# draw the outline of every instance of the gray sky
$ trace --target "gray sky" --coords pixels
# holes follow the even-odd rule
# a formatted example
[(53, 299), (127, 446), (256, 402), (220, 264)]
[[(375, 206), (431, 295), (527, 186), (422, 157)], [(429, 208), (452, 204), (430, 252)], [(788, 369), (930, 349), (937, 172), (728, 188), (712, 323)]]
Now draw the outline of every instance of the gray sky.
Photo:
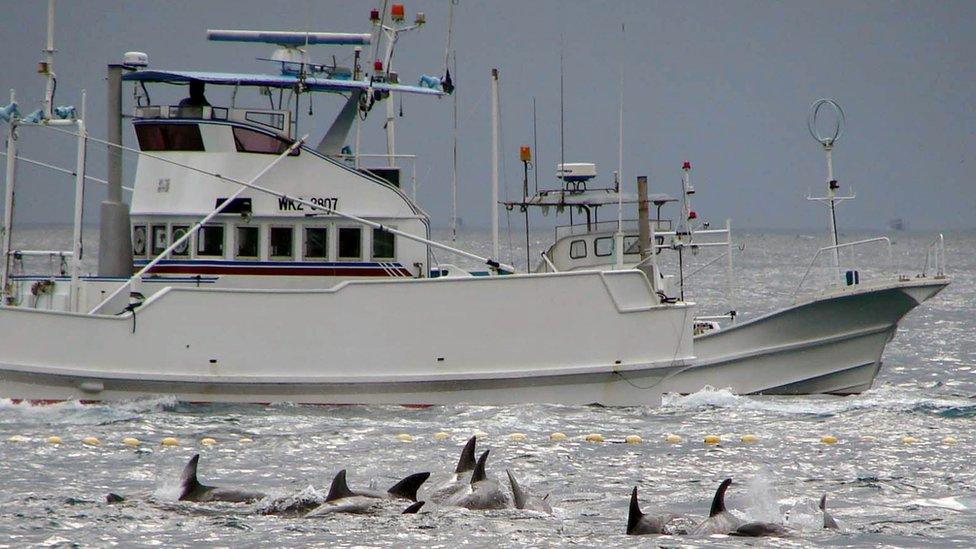
[[(489, 70), (501, 69), (503, 149), (511, 194), (521, 189), (518, 145), (532, 142), (532, 97), (537, 98), (540, 184), (551, 184), (559, 152), (559, 55), (562, 48), (565, 68), (565, 161), (592, 161), (608, 180), (617, 163), (617, 123), (620, 65), (626, 68), (624, 162), (625, 184), (633, 188), (635, 175), (649, 174), (653, 192), (678, 193), (681, 162), (693, 162), (697, 212), (716, 223), (731, 216), (738, 227), (821, 228), (826, 217), (822, 207), (804, 201), (808, 188), (821, 193), (826, 170), (822, 152), (806, 131), (806, 114), (813, 99), (834, 96), (847, 111), (847, 128), (834, 153), (835, 173), (845, 191), (853, 184), (859, 199), (839, 210), (841, 227), (879, 228), (890, 218), (904, 217), (914, 229), (955, 229), (976, 227), (976, 62), (976, 2), (712, 2), (690, 1), (655, 2), (461, 1), (454, 11), (460, 127), (459, 211), (468, 225), (487, 225), (490, 190)], [(271, 55), (270, 46), (206, 42), (206, 28), (369, 32), (369, 2), (235, 0), (231, 1), (61, 0), (56, 25), (58, 104), (77, 104), (81, 88), (89, 90), (88, 123), (94, 137), (104, 137), (104, 70), (127, 50), (147, 51), (152, 68), (273, 72), (274, 66), (254, 59)], [(450, 216), (451, 100), (407, 96), (398, 125), (398, 152), (419, 154), (420, 200), (439, 226)], [(0, 89), (16, 88), (23, 112), (37, 108), (44, 82), (34, 71), (44, 42), (46, 1), (3, 1), (6, 24), (0, 39)], [(407, 12), (426, 11), (428, 26), (401, 37), (394, 65), (404, 81), (415, 82), (421, 73), (442, 74), (449, 0), (406, 2)], [(69, 221), (73, 191), (70, 178), (24, 165), (19, 171), (18, 221)], [(73, 166), (74, 147), (68, 138), (34, 134), (23, 138), (27, 155)], [(317, 95), (312, 123), (314, 141), (326, 130), (339, 99)], [(365, 128), (364, 151), (383, 151), (382, 111), (374, 110)], [(104, 148), (93, 144), (89, 153), (91, 175), (104, 176)], [(88, 220), (94, 220), (103, 192), (93, 184), (88, 195)], [(313, 58), (324, 61), (335, 51), (341, 60), (352, 50), (312, 47)], [(180, 90), (168, 87), (153, 94), (154, 100), (179, 100)], [(213, 90), (207, 94), (215, 104), (225, 96)], [(124, 128), (127, 143), (135, 142), (131, 127)]]

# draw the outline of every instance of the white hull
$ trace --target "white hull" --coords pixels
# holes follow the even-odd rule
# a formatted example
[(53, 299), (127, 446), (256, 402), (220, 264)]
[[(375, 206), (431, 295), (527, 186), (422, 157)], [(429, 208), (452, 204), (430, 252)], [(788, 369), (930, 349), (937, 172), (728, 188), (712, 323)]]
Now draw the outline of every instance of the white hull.
[(719, 331), (695, 337), (696, 365), (677, 374), (666, 382), (668, 391), (688, 394), (708, 386), (731, 389), (740, 394), (804, 394), (819, 393), (850, 394), (862, 392), (870, 388), (880, 368), (885, 345), (894, 337), (898, 323), (904, 315), (939, 292), (948, 284), (948, 280), (923, 278), (859, 288), (807, 301)]
[[(114, 400), (169, 393), (185, 401), (430, 404), (547, 402), (568, 404), (655, 405), (660, 402), (662, 380), (692, 363), (691, 305), (659, 305), (645, 276), (638, 271), (592, 272), (560, 274), (348, 282), (328, 290), (247, 290), (170, 287), (153, 294), (136, 312), (116, 316), (63, 313), (15, 307), (0, 307), (0, 397), (31, 400)], [(584, 313), (593, 323), (577, 322)]]

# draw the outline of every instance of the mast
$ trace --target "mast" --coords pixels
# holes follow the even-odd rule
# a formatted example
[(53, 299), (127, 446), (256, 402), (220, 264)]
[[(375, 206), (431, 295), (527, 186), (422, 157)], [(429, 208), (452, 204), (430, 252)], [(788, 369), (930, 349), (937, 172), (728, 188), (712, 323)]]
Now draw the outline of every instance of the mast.
[[(15, 181), (17, 153), (17, 136), (16, 131), (17, 119), (12, 117), (9, 122), (6, 143), (5, 189), (4, 194), (3, 223), (2, 234), (0, 234), (0, 279), (0, 295), (4, 299), (0, 300), (0, 304), (6, 304), (9, 299), (8, 288), (10, 249)], [(15, 104), (15, 91), (10, 89), (10, 104)]]
[[(457, 238), (458, 219), (457, 212), (457, 185), (458, 151), (458, 98), (457, 94), (452, 94), (453, 111), (452, 118), (453, 125), (452, 138), (453, 145), (452, 156), (452, 214), (451, 218), (452, 242), (456, 242)], [(456, 53), (454, 58), (455, 78), (457, 74), (456, 67)]]
[(54, 32), (55, 10), (55, 0), (49, 0), (48, 4), (46, 48), (43, 50), (44, 56), (44, 60), (42, 70), (46, 78), (46, 82), (45, 95), (43, 101), (43, 115), (44, 119), (49, 119), (53, 118), (53, 99), (55, 88), (55, 83), (56, 77), (54, 73)]
[(107, 148), (107, 175), (108, 187), (106, 200), (101, 203), (98, 268), (98, 276), (117, 277), (129, 277), (132, 271), (132, 248), (130, 234), (129, 206), (122, 201), (122, 152), (120, 147), (122, 143), (122, 86), (121, 81), (123, 65), (111, 64), (107, 66), (107, 140), (110, 145)]
[(80, 281), (83, 248), (82, 243), (82, 225), (84, 202), (86, 159), (87, 131), (84, 121), (86, 114), (86, 92), (82, 89), (80, 115), (76, 122), (78, 131), (76, 156), (74, 217), (72, 245), (70, 299), (70, 307), (72, 311), (77, 312), (81, 310)]
[[(845, 116), (843, 111), (837, 102), (832, 99), (823, 98), (816, 101), (811, 105), (808, 121), (808, 129), (812, 137), (820, 143), (825, 152), (827, 167), (827, 194), (823, 197), (807, 197), (808, 200), (826, 202), (828, 206), (828, 231), (831, 244), (832, 259), (835, 283), (842, 280), (841, 274), (836, 217), (836, 206), (838, 202), (856, 198), (853, 194), (846, 196), (836, 196), (839, 185), (833, 174), (832, 153), (833, 146), (842, 133)], [(821, 135), (817, 128), (817, 120), (823, 106), (830, 106), (835, 111), (835, 126), (833, 132)]]
[(493, 68), (491, 72), (491, 92), (492, 136), (491, 180), (492, 184), (491, 213), (492, 248), (492, 257), (498, 259), (499, 253), (498, 201), (499, 196), (498, 165), (499, 130), (498, 95), (498, 68)]
[[(624, 264), (624, 251), (623, 247), (624, 237), (622, 226), (623, 216), (623, 205), (622, 194), (620, 184), (623, 179), (623, 104), (624, 82), (624, 74), (623, 61), (621, 61), (620, 72), (620, 79), (618, 123), (618, 167), (615, 179), (615, 186), (618, 196), (618, 225), (615, 237), (615, 245), (616, 269), (622, 269)], [(623, 22), (621, 26), (622, 36), (624, 32)]]

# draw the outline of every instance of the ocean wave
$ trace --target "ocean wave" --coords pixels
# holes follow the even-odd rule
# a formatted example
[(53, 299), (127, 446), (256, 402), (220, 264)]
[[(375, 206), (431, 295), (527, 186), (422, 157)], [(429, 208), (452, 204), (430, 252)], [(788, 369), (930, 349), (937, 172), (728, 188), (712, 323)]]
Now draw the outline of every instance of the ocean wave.
[(940, 398), (908, 393), (904, 387), (888, 386), (870, 390), (858, 395), (844, 397), (824, 395), (802, 397), (796, 396), (748, 396), (738, 395), (729, 388), (718, 389), (707, 386), (697, 392), (687, 395), (665, 394), (662, 404), (663, 408), (686, 409), (718, 408), (767, 412), (791, 415), (831, 416), (851, 411), (878, 409), (890, 411), (919, 412), (951, 418), (976, 416), (976, 403), (971, 400)]

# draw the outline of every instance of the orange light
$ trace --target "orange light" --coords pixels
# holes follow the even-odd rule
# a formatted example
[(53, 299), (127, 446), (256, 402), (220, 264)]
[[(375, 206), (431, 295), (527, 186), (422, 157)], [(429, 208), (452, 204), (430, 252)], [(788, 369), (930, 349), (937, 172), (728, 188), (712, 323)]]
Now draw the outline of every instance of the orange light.
[(394, 21), (403, 21), (405, 17), (405, 10), (403, 4), (393, 4), (391, 7), (391, 19)]
[(520, 147), (520, 161), (525, 162), (531, 162), (532, 158), (531, 149), (528, 145), (524, 145)]

